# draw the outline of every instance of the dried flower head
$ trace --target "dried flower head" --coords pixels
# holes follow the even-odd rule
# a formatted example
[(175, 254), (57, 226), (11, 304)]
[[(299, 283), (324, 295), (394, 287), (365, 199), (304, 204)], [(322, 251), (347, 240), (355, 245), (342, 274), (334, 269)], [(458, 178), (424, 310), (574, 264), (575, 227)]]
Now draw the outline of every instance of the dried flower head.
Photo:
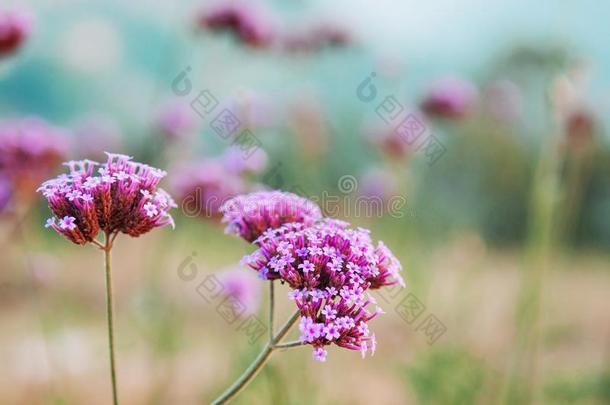
[(44, 182), (38, 190), (47, 198), (50, 208), (55, 216), (48, 219), (46, 226), (51, 227), (76, 244), (92, 243), (100, 230), (108, 234), (120, 232), (136, 237), (156, 227), (174, 224), (168, 209), (177, 206), (166, 192), (157, 186), (162, 177), (167, 174), (163, 171), (141, 163), (132, 162), (130, 156), (107, 153), (108, 159), (104, 165), (88, 160), (66, 162), (70, 173), (61, 175), (54, 179)]
[(225, 232), (232, 232), (249, 242), (257, 240), (264, 232), (278, 228), (284, 224), (291, 223), (299, 223), (307, 225), (311, 225), (323, 217), (317, 204), (309, 200), (292, 193), (276, 191), (261, 191), (235, 197), (226, 202), (220, 209), (223, 214), (223, 222), (229, 223)]
[(351, 230), (345, 222), (326, 219), (309, 226), (298, 223), (291, 223), (265, 232), (256, 242), (259, 247), (254, 253), (245, 257), (243, 261), (259, 273), (260, 277), (271, 280), (280, 279), (292, 288), (290, 295), (301, 312), (301, 341), (314, 346), (314, 359), (325, 360), (325, 353), (321, 347), (334, 343), (341, 347), (364, 352), (375, 347), (374, 336), (370, 335), (366, 323), (382, 311), (377, 309), (371, 313), (365, 308), (376, 301), (365, 291), (395, 284), (405, 285), (400, 273), (400, 263), (386, 246), (380, 241), (375, 247), (369, 235), (369, 231), (361, 228)]
[(0, 14), (0, 57), (11, 54), (19, 48), (27, 38), (31, 32), (33, 25), (33, 20), (31, 16), (22, 12), (5, 12)]

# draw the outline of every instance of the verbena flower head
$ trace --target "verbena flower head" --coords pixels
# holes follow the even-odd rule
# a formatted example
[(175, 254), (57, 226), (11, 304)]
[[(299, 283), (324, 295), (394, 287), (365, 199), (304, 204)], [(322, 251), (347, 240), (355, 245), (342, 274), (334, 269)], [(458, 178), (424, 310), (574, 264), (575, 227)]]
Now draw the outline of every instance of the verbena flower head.
[(368, 305), (374, 303), (374, 299), (370, 296), (364, 303), (356, 303), (338, 296), (327, 295), (317, 299), (308, 298), (303, 294), (295, 299), (302, 316), (299, 324), (301, 342), (312, 345), (314, 349), (312, 354), (314, 359), (322, 362), (326, 360), (327, 351), (323, 347), (332, 344), (351, 350), (360, 351), (363, 357), (369, 350), (373, 355), (376, 348), (375, 335), (370, 333), (367, 322), (383, 312), (378, 308), (372, 312), (366, 309)]
[(19, 48), (31, 33), (33, 25), (33, 20), (31, 16), (25, 13), (16, 11), (14, 12), (8, 12), (0, 13), (0, 57), (11, 54)]
[(360, 228), (351, 230), (345, 222), (327, 219), (310, 226), (298, 223), (290, 223), (276, 229), (269, 229), (256, 242), (259, 247), (254, 253), (245, 257), (243, 261), (259, 273), (261, 278), (272, 280), (279, 279), (288, 284), (293, 290), (290, 295), (301, 312), (301, 341), (315, 346), (314, 358), (322, 361), (325, 357), (323, 346), (333, 343), (345, 348), (364, 352), (375, 347), (374, 337), (369, 334), (366, 323), (382, 310), (367, 311), (367, 307), (376, 302), (366, 291), (396, 284), (405, 285), (400, 273), (400, 263), (382, 242), (374, 245), (367, 230)]
[(437, 82), (430, 88), (421, 105), (422, 110), (429, 115), (435, 117), (454, 119), (458, 119), (466, 117), (472, 110), (477, 100), (478, 96), (477, 90), (471, 83), (455, 78), (446, 78)]
[(177, 206), (166, 192), (157, 186), (160, 180), (167, 174), (163, 171), (141, 163), (132, 162), (130, 156), (108, 153), (107, 163), (101, 164), (87, 160), (65, 162), (70, 172), (44, 182), (38, 190), (46, 197), (54, 216), (47, 220), (46, 227), (51, 227), (76, 244), (92, 242), (100, 230), (108, 234), (120, 232), (136, 237), (147, 232), (156, 227), (174, 224), (173, 219), (169, 213), (169, 209)]
[(311, 225), (323, 217), (317, 204), (309, 200), (292, 193), (277, 191), (261, 191), (244, 195), (240, 195), (227, 201), (221, 208), (223, 215), (223, 222), (229, 223), (225, 232), (232, 232), (249, 242), (255, 241), (269, 229), (273, 230), (287, 223), (300, 223), (306, 225)]
[(324, 219), (310, 226), (302, 223), (290, 223), (275, 229), (269, 229), (254, 241), (259, 247), (255, 252), (245, 258), (244, 262), (260, 273), (263, 278), (271, 280), (280, 279), (289, 284), (295, 290), (320, 290), (321, 294), (329, 288), (333, 288), (339, 292), (345, 287), (356, 297), (361, 298), (364, 290), (397, 284), (404, 285), (400, 273), (400, 263), (381, 241), (375, 246), (370, 238), (369, 231), (362, 228), (354, 229), (348, 228), (348, 223), (336, 220)]

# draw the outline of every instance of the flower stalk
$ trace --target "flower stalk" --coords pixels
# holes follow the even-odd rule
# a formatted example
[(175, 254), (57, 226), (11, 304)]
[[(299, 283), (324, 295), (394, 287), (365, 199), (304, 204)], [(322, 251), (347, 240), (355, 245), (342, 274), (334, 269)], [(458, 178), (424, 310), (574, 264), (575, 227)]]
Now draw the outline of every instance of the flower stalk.
[[(253, 379), (267, 362), (275, 349), (286, 348), (278, 342), (280, 342), (299, 318), (301, 313), (297, 310), (291, 317), (282, 327), (275, 337), (271, 327), (272, 323), (270, 323), (270, 335), (269, 340), (263, 349), (254, 361), (234, 383), (220, 396), (212, 402), (212, 405), (226, 404), (244, 389)], [(272, 321), (273, 315), (273, 287), (270, 287), (270, 321)]]
[(109, 346), (110, 366), (112, 386), (113, 401), (114, 405), (118, 405), (116, 374), (114, 344), (114, 331), (113, 308), (112, 278), (111, 274), (110, 255), (113, 240), (116, 235), (112, 236), (108, 233), (105, 234), (105, 243), (103, 247), (106, 279), (106, 293), (108, 332)]

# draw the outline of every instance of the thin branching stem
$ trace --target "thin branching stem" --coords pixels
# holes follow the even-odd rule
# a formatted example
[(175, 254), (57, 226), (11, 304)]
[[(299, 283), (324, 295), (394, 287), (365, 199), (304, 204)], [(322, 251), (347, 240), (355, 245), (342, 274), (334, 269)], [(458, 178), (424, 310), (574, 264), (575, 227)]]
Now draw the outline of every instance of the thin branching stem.
[(274, 349), (285, 349), (295, 347), (302, 346), (306, 343), (305, 342), (299, 341), (292, 341), (290, 342), (275, 344)]
[(263, 349), (254, 361), (244, 372), (222, 395), (211, 403), (214, 405), (226, 404), (244, 389), (253, 379), (267, 362), (274, 350), (281, 348), (278, 344), (285, 336), (300, 316), (298, 309), (282, 327), (278, 333), (274, 336), (272, 327), (273, 323), (273, 307), (274, 303), (273, 290), (273, 285), (270, 288), (270, 329), (269, 340)]

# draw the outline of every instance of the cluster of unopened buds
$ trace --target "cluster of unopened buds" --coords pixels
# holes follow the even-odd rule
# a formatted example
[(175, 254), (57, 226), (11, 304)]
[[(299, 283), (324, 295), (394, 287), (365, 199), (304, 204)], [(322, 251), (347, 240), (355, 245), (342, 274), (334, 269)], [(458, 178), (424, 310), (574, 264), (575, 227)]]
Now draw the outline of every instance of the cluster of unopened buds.
[(400, 275), (400, 263), (382, 242), (374, 245), (367, 230), (360, 228), (352, 230), (346, 222), (322, 218), (319, 208), (315, 203), (290, 193), (274, 192), (259, 192), (229, 200), (222, 209), (228, 224), (227, 231), (233, 232), (256, 245), (258, 249), (241, 261), (257, 271), (260, 277), (266, 280), (279, 280), (291, 288), (289, 295), (296, 305), (300, 313), (300, 343), (314, 346), (313, 356), (316, 360), (325, 361), (327, 353), (324, 347), (333, 344), (348, 349), (361, 351), (363, 357), (367, 351), (374, 352), (376, 346), (375, 335), (370, 333), (367, 323), (382, 312), (368, 290), (396, 284), (405, 285)]

